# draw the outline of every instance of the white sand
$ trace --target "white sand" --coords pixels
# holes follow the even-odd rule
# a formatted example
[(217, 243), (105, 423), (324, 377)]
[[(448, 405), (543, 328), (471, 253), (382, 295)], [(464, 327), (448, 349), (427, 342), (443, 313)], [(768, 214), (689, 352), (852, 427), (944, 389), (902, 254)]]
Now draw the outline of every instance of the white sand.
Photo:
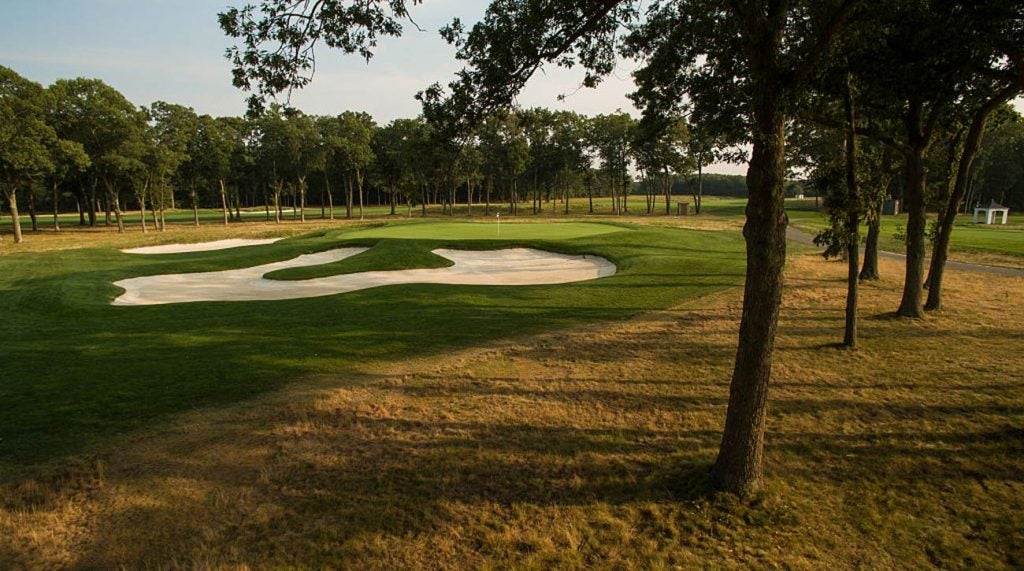
[(156, 246), (143, 247), (121, 250), (123, 253), (136, 254), (168, 254), (219, 250), (239, 247), (271, 244), (283, 238), (275, 238), (273, 239), (229, 239), (206, 242), (186, 244), (171, 244)]
[(453, 261), (454, 265), (446, 268), (364, 272), (297, 281), (268, 280), (261, 276), (278, 269), (318, 265), (340, 260), (363, 252), (367, 248), (343, 248), (300, 256), (291, 260), (236, 270), (185, 274), (173, 274), (132, 278), (114, 283), (126, 291), (113, 301), (113, 305), (148, 305), (202, 301), (245, 301), (295, 299), (331, 295), (386, 285), (426, 283), (469, 285), (520, 285), (557, 284), (589, 280), (614, 275), (616, 266), (606, 259), (595, 256), (571, 256), (524, 248), (486, 251), (471, 251), (439, 249), (433, 253)]

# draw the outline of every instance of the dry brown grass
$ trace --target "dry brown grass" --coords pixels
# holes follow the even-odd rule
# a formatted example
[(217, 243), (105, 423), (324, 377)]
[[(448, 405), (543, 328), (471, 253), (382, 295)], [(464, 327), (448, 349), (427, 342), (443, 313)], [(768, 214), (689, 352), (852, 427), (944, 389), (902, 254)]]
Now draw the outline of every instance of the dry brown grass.
[(285, 390), (226, 409), (197, 411), (78, 460), (46, 468), (36, 477), (0, 487), (0, 568), (170, 567), (205, 568), (324, 567), (375, 568), (611, 567), (616, 568), (721, 567), (859, 568), (1012, 567), (1024, 565), (1024, 356), (1024, 280), (949, 272), (946, 310), (921, 322), (890, 319), (899, 297), (898, 265), (882, 261), (884, 280), (863, 287), (862, 348), (852, 353), (830, 345), (841, 336), (844, 267), (807, 254), (791, 259), (771, 397), (765, 492), (747, 503), (708, 495), (705, 474), (717, 447), (726, 401), (740, 301), (736, 290), (634, 320), (467, 350), (442, 360), (396, 358), (390, 366), (294, 382)]
[(948, 259), (953, 261), (972, 264), (977, 264), (1019, 269), (1024, 270), (1024, 257), (992, 252), (977, 251), (961, 252), (955, 251), (949, 253)]

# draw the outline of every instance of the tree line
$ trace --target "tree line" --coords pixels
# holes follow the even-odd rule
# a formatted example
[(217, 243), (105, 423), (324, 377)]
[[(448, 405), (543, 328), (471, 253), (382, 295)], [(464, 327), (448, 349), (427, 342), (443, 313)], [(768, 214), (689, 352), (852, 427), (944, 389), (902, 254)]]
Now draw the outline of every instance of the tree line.
[[(97, 79), (61, 79), (46, 88), (0, 66), (0, 112), (4, 116), (0, 156), (0, 183), (16, 241), (23, 240), (19, 212), (27, 210), (34, 231), (46, 209), (52, 216), (52, 228), (60, 230), (59, 214), (73, 205), (81, 225), (111, 224), (124, 232), (127, 208), (139, 212), (135, 221), (143, 231), (164, 229), (167, 209), (190, 208), (198, 226), (200, 208), (220, 208), (224, 225), (242, 218), (242, 209), (264, 208), (267, 219), (306, 219), (308, 208), (319, 209), (321, 217), (334, 218), (338, 209), (347, 218), (363, 218), (367, 204), (389, 205), (393, 216), (401, 206), (408, 213), (438, 203), (450, 214), (458, 202), (487, 215), (498, 205), (517, 215), (523, 207), (535, 214), (560, 208), (567, 214), (571, 197), (588, 197), (590, 213), (594, 212), (593, 197), (612, 197), (612, 213), (655, 212), (658, 199), (670, 213), (673, 194), (692, 194), (699, 212), (706, 163), (719, 156), (691, 132), (683, 118), (656, 135), (646, 131), (646, 126), (623, 111), (591, 117), (543, 108), (496, 110), (481, 121), (469, 136), (457, 141), (424, 117), (400, 118), (380, 126), (367, 113), (347, 111), (335, 116), (317, 116), (274, 104), (248, 117), (211, 117), (181, 105), (159, 101), (147, 106), (136, 106), (114, 88)], [(721, 180), (712, 175), (710, 182), (719, 189)], [(642, 203), (629, 203), (634, 193)]]

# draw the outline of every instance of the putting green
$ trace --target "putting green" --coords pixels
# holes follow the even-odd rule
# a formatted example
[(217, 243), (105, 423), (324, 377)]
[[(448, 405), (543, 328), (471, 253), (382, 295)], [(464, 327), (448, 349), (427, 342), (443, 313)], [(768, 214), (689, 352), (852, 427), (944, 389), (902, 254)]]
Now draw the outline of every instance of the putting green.
[(343, 238), (386, 238), (452, 240), (522, 239), (537, 240), (561, 240), (593, 236), (626, 231), (627, 228), (614, 225), (598, 223), (503, 223), (499, 225), (496, 219), (488, 223), (455, 222), (435, 223), (412, 223), (391, 225), (360, 230), (345, 234)]

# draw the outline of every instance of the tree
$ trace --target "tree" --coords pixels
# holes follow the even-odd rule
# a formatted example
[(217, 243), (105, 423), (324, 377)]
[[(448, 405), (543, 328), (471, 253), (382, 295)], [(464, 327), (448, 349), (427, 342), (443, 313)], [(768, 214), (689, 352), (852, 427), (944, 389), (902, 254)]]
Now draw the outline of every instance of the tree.
[(118, 193), (119, 180), (133, 164), (133, 142), (143, 129), (144, 115), (118, 91), (99, 80), (79, 78), (70, 80), (58, 80), (48, 89), (55, 99), (49, 121), (61, 139), (76, 141), (82, 145), (91, 160), (85, 188), (81, 189), (80, 195), (87, 206), (90, 225), (95, 225), (98, 202), (96, 191), (99, 183), (103, 181), (106, 192), (103, 198), (109, 222), (109, 214), (112, 208), (119, 219), (119, 230), (123, 230)]
[(243, 144), (236, 120), (229, 118), (214, 118), (204, 114), (198, 118), (197, 138), (192, 151), (196, 160), (199, 177), (207, 187), (216, 184), (218, 189), (223, 221), (226, 226), (229, 222), (229, 211), (227, 183), (232, 174), (233, 160)]
[(60, 186), (72, 175), (85, 172), (91, 164), (90, 159), (83, 146), (79, 142), (54, 138), (54, 142), (50, 150), (54, 167), (50, 174), (50, 184), (52, 192), (53, 226), (56, 231), (60, 231), (59, 216)]
[[(319, 135), (321, 149), (324, 184), (324, 191), (326, 196), (327, 214), (330, 219), (334, 220), (333, 199), (333, 194), (331, 186), (331, 172), (341, 160), (343, 149), (345, 144), (338, 117), (322, 116), (315, 119)], [(322, 210), (322, 217), (326, 216), (323, 207), (324, 201), (322, 196), (321, 200)]]
[(150, 159), (154, 177), (150, 192), (152, 208), (159, 211), (159, 229), (164, 230), (165, 209), (174, 205), (172, 181), (188, 178), (183, 169), (187, 169), (190, 158), (190, 145), (194, 139), (199, 127), (199, 120), (195, 112), (189, 107), (158, 101), (152, 104), (148, 112), (154, 145), (154, 154)]
[(939, 310), (942, 304), (942, 284), (950, 239), (960, 204), (965, 198), (974, 161), (981, 146), (989, 117), (998, 109), (1024, 91), (1024, 26), (1024, 6), (1019, 2), (995, 1), (974, 5), (967, 5), (960, 10), (952, 10), (960, 23), (972, 32), (972, 44), (979, 53), (978, 61), (989, 65), (972, 70), (976, 76), (960, 106), (967, 108), (966, 114), (969, 122), (955, 169), (955, 178), (938, 221), (927, 283), (929, 292), (924, 310)]
[(405, 119), (396, 119), (375, 132), (371, 145), (376, 158), (372, 174), (377, 184), (387, 192), (391, 215), (395, 215), (397, 202), (402, 189), (408, 184), (412, 177), (409, 167), (410, 163), (407, 153), (407, 142), (414, 137), (413, 131), (417, 128), (415, 120)]
[(670, 2), (651, 10), (645, 23), (627, 39), (630, 55), (647, 55), (648, 63), (635, 73), (639, 89), (637, 95), (647, 114), (665, 114), (688, 107), (694, 122), (708, 127), (725, 140), (749, 140), (752, 150), (747, 176), (749, 196), (743, 233), (747, 243), (747, 262), (740, 333), (723, 438), (712, 473), (716, 487), (741, 494), (756, 488), (761, 476), (767, 396), (781, 293), (786, 249), (784, 200), (786, 127), (834, 39), (845, 26), (857, 1), (835, 2), (731, 2), (726, 6), (708, 2)]
[(338, 148), (337, 154), (346, 172), (346, 181), (347, 197), (346, 206), (348, 219), (352, 217), (353, 201), (353, 182), (358, 193), (359, 211), (359, 220), (364, 219), (364, 183), (366, 171), (373, 161), (374, 155), (371, 144), (376, 125), (369, 113), (345, 111), (338, 118), (338, 126), (341, 144)]
[(675, 178), (687, 174), (691, 169), (692, 159), (687, 154), (689, 143), (689, 131), (683, 117), (674, 117), (666, 121), (655, 124), (652, 120), (642, 121), (636, 131), (634, 145), (638, 168), (645, 174), (647, 186), (651, 187), (647, 210), (648, 214), (653, 213), (653, 190), (656, 185), (665, 199), (665, 215), (672, 213), (670, 205), (672, 188)]
[(586, 117), (570, 111), (560, 111), (555, 113), (554, 132), (554, 140), (557, 150), (557, 163), (560, 170), (559, 174), (564, 194), (564, 213), (568, 215), (570, 206), (570, 189), (573, 184), (585, 184), (586, 176), (590, 171), (592, 160), (587, 148), (587, 136), (588, 122)]
[(25, 79), (10, 69), (0, 65), (0, 188), (12, 219), (12, 224), (15, 242), (19, 244), (23, 240), (17, 204), (17, 191), (20, 186), (26, 185), (39, 176), (53, 171), (54, 167), (50, 149), (56, 142), (56, 132), (45, 122), (46, 94), (40, 85)]
[(703, 171), (706, 166), (722, 159), (729, 159), (742, 162), (745, 157), (740, 153), (722, 153), (723, 144), (711, 129), (706, 129), (698, 124), (689, 124), (688, 154), (697, 175), (690, 180), (691, 192), (694, 202), (694, 214), (701, 215), (705, 176)]
[(847, 264), (847, 290), (843, 347), (856, 349), (858, 324), (860, 225), (865, 200), (861, 193), (859, 165), (860, 160), (854, 90), (852, 76), (848, 72), (824, 78), (819, 106), (834, 103), (829, 88), (837, 88), (841, 93), (841, 106), (844, 114), (843, 127), (832, 132), (810, 129), (802, 137), (815, 143), (808, 145), (812, 158), (812, 182), (818, 195), (824, 195), (832, 226), (815, 236), (815, 244), (826, 246), (825, 256), (830, 257), (841, 253)]
[[(979, 16), (987, 9), (976, 10), (963, 3), (918, 1), (912, 2), (886, 1), (864, 12), (858, 27), (859, 41), (846, 47), (845, 53), (863, 95), (861, 107), (869, 125), (857, 131), (890, 146), (903, 160), (904, 210), (907, 214), (907, 259), (903, 293), (896, 315), (914, 318), (923, 317), (924, 262), (926, 253), (926, 157), (951, 109), (969, 92), (978, 69), (987, 66), (992, 57), (992, 45), (986, 29), (996, 23)], [(979, 3), (994, 6), (1003, 2)]]
[(613, 213), (618, 215), (628, 212), (627, 198), (632, 185), (632, 179), (629, 173), (632, 162), (633, 142), (635, 138), (636, 121), (626, 113), (620, 111), (614, 114), (598, 115), (592, 119), (592, 136), (591, 143), (600, 159), (601, 167), (613, 204)]
[(988, 123), (987, 131), (976, 159), (972, 164), (968, 185), (968, 196), (964, 202), (965, 212), (969, 213), (971, 207), (979, 203), (987, 204), (990, 199), (1018, 210), (1024, 210), (1024, 162), (1020, 159), (1024, 154), (1024, 117), (1007, 105), (1002, 107)]

